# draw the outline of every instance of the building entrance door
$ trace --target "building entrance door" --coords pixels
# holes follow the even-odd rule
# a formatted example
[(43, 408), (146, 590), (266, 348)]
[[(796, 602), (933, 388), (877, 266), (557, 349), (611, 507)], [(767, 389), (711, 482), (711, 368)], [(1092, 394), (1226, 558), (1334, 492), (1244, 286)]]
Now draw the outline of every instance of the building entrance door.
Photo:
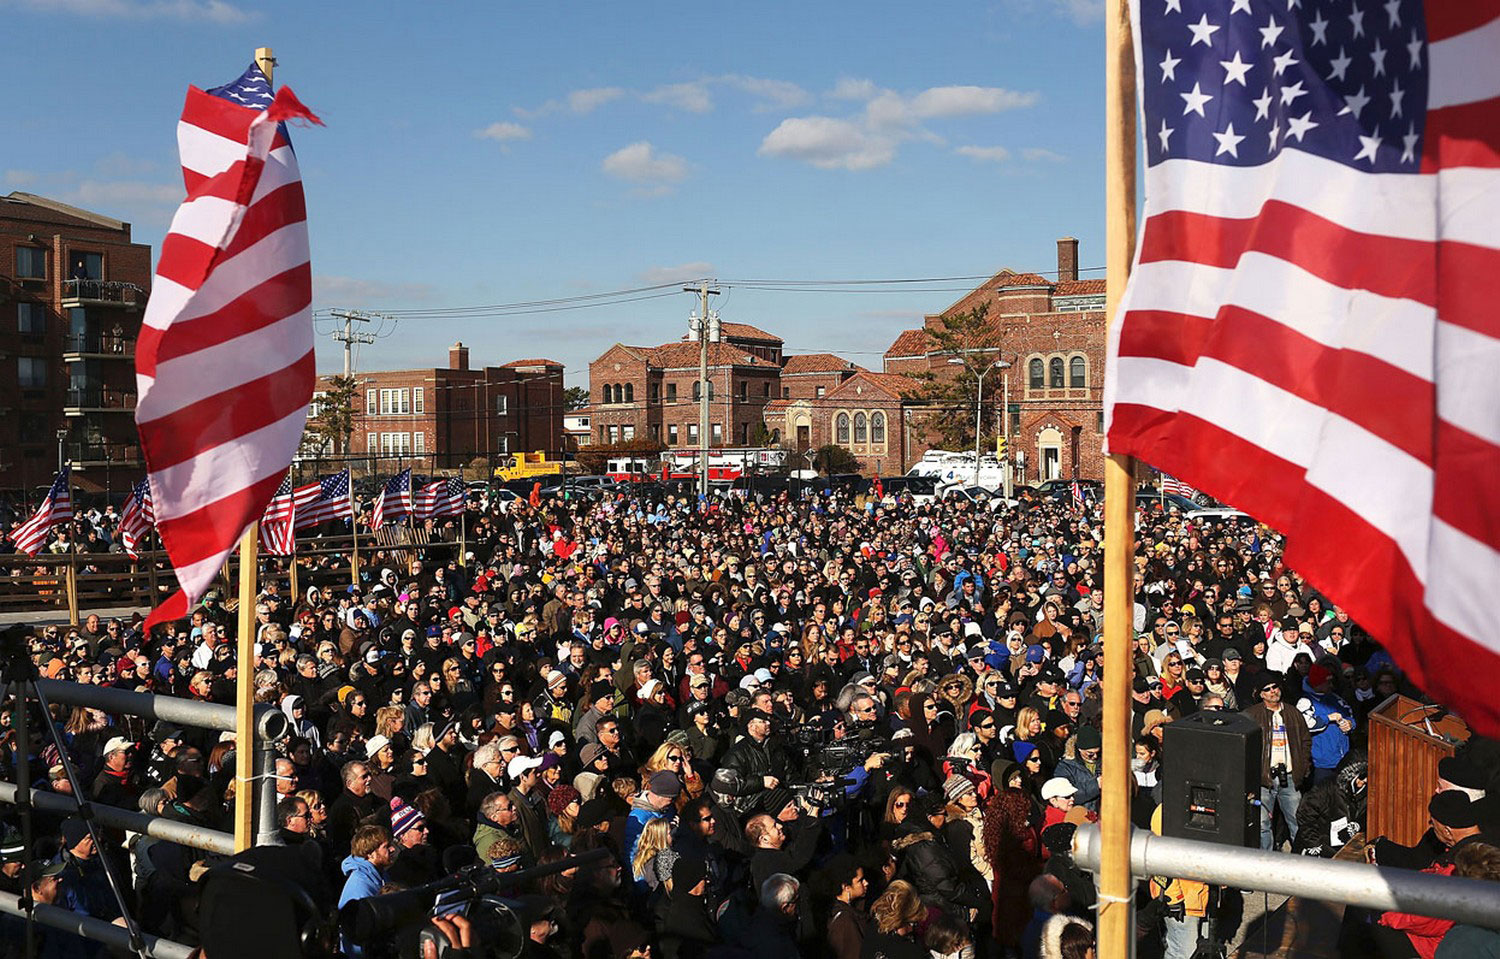
[(804, 452), (810, 448), (810, 426), (806, 425), (798, 425), (796, 428), (796, 438), (797, 448), (799, 452)]

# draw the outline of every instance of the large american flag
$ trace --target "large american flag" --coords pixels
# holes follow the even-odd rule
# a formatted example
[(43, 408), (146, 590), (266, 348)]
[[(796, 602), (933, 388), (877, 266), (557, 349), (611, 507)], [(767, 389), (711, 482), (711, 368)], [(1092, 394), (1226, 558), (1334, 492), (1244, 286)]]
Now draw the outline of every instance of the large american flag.
[(138, 403), (136, 413), (161, 537), (182, 589), (152, 613), (146, 625), (182, 615), (205, 592), (243, 531), (260, 517), (287, 469), (301, 438), (315, 379), (309, 254), (302, 184), (283, 120), (316, 119), (287, 88), (272, 94), (267, 78), (253, 64), (235, 82), (206, 92), (190, 87), (178, 128), (179, 153), (187, 193), (164, 241), (137, 348)]
[(1138, 76), (1146, 129), (1145, 217), (1136, 262), (1111, 339), (1106, 395), (1110, 451), (1133, 454), (1282, 530), (1288, 535), (1287, 560), (1379, 637), (1418, 684), (1456, 709), (1479, 731), (1500, 734), (1500, 701), (1478, 677), (1500, 678), (1500, 623), (1487, 601), (1500, 577), (1500, 243), (1500, 9), (1495, 0), (1387, 0), (1138, 0)]
[(433, 519), (459, 515), (463, 513), (466, 502), (466, 487), (461, 479), (451, 478), (433, 482), (420, 487), (413, 496), (413, 517), (418, 520)]
[(149, 480), (144, 478), (135, 484), (122, 512), (118, 527), (118, 531), (122, 547), (133, 560), (139, 557), (138, 545), (148, 534), (155, 522), (153, 506), (151, 499)]
[(294, 492), (296, 503), (296, 528), (300, 530), (312, 527), (329, 520), (353, 520), (350, 473), (347, 469), (339, 473), (324, 477), (316, 482), (297, 487)]
[(278, 486), (261, 519), (259, 528), (260, 548), (270, 555), (289, 556), (295, 554), (296, 501), (288, 474)]
[(57, 525), (71, 521), (73, 516), (70, 481), (70, 468), (65, 466), (59, 472), (39, 507), (32, 517), (11, 532), (10, 537), (17, 550), (33, 557), (46, 542), (52, 529)]
[(378, 532), (386, 524), (405, 521), (412, 513), (411, 471), (409, 467), (386, 482), (374, 502), (371, 517), (371, 527)]

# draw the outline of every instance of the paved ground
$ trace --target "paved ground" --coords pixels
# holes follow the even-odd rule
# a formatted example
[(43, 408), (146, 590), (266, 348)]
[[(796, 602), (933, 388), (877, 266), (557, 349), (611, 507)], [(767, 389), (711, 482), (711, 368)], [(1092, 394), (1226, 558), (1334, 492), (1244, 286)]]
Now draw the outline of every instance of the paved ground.
[[(19, 624), (48, 625), (66, 625), (69, 617), (65, 608), (47, 610), (20, 612), (0, 612), (0, 626)], [(90, 613), (96, 613), (104, 618), (121, 617), (128, 618), (132, 613), (139, 612), (143, 615), (148, 611), (145, 606), (86, 609), (81, 611), (80, 616), (86, 616)]]

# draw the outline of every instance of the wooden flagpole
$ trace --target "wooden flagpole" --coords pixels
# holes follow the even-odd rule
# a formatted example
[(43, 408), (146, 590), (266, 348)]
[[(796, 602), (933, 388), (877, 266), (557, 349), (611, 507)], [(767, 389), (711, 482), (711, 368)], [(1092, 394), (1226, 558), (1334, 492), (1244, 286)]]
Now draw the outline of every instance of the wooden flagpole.
[[(255, 602), (257, 583), (259, 521), (252, 521), (241, 538), (239, 549), (239, 598), (237, 647), (235, 773), (234, 837), (236, 853), (250, 848), (254, 841), (254, 821), (256, 794), (254, 775), (255, 744), (254, 739), (253, 680), (255, 669)], [(257, 48), (254, 58), (269, 82), (273, 80), (274, 58), (271, 48)]]
[(462, 568), (466, 568), (466, 517), (461, 512), (460, 517), (460, 531), (459, 548), (458, 565)]
[[(1130, 806), (1131, 708), (1134, 584), (1134, 458), (1113, 453), (1105, 462), (1104, 657), (1101, 801), (1101, 867), (1098, 877), (1097, 955), (1102, 959), (1129, 959), (1134, 954), (1135, 926), (1130, 854), (1131, 832)], [(1129, 0), (1110, 0), (1106, 17), (1106, 218), (1107, 319), (1111, 324), (1119, 321), (1118, 310), (1133, 259), (1136, 236), (1136, 152), (1137, 130), (1135, 61)]]

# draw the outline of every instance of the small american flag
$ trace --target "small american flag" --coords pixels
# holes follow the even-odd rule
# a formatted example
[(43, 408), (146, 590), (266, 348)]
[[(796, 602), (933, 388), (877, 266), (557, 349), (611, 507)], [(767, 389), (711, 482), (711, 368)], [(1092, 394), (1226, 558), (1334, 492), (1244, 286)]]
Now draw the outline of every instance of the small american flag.
[(418, 520), (433, 519), (459, 515), (463, 513), (466, 501), (466, 489), (462, 480), (456, 478), (434, 481), (423, 486), (414, 494), (413, 517)]
[(143, 479), (134, 486), (121, 515), (118, 530), (122, 547), (133, 560), (139, 557), (137, 546), (146, 536), (154, 525), (155, 520), (150, 491), (149, 479)]
[(243, 531), (262, 516), (301, 439), (316, 372), (311, 317), (311, 276), (304, 195), (297, 163), (283, 121), (317, 118), (285, 87), (273, 95), (267, 78), (254, 63), (233, 83), (207, 91), (190, 87), (176, 132), (186, 195), (163, 242), (153, 288), (138, 340), (136, 367), (139, 395), (136, 417), (151, 484), (159, 532), (182, 588), (152, 613), (144, 627), (185, 615), (190, 602), (204, 594)]
[(260, 521), (260, 543), (262, 550), (271, 555), (286, 556), (293, 555), (295, 550), (296, 503), (288, 474), (277, 488)]
[(1074, 505), (1081, 511), (1087, 510), (1087, 501), (1081, 487), (1075, 479), (1071, 485), (1071, 492)]
[(1460, 712), (1476, 731), (1500, 735), (1500, 699), (1488, 693), (1500, 678), (1500, 621), (1484, 601), (1500, 575), (1500, 311), (1500, 233), (1500, 4), (1482, 0), (1138, 0), (1137, 74), (1146, 128), (1145, 210), (1137, 258), (1111, 338), (1106, 389), (1109, 451), (1137, 456), (1286, 533), (1286, 560), (1379, 639), (1416, 684)]
[(65, 466), (57, 475), (38, 509), (30, 519), (13, 530), (10, 536), (18, 551), (34, 557), (47, 540), (52, 529), (57, 525), (71, 521), (73, 517), (70, 483), (70, 468)]
[(375, 501), (371, 516), (371, 527), (377, 531), (387, 524), (404, 522), (412, 513), (411, 470), (408, 468), (387, 481)]
[(296, 512), (295, 522), (297, 529), (306, 529), (331, 520), (353, 520), (350, 471), (346, 470), (323, 478), (314, 483), (295, 488)]
[(1167, 475), (1162, 475), (1160, 483), (1161, 492), (1169, 494), (1173, 494), (1191, 499), (1197, 494), (1197, 490), (1181, 480)]

